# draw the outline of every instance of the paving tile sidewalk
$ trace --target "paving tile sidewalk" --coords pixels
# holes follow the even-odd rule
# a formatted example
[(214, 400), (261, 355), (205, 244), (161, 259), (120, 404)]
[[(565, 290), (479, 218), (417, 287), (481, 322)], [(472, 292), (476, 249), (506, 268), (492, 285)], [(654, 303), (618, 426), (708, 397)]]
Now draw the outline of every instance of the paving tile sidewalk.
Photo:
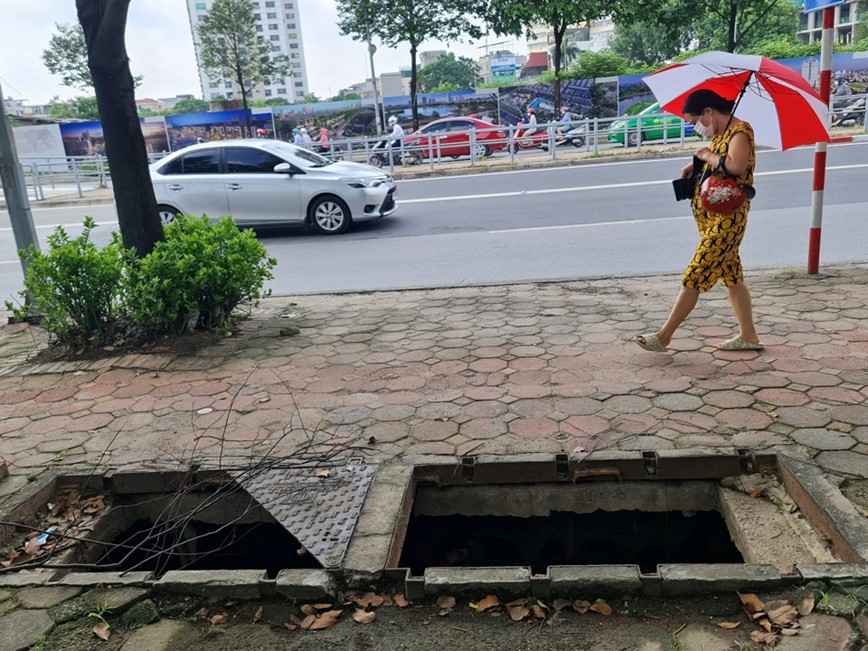
[(868, 476), (868, 264), (828, 268), (815, 278), (774, 270), (749, 273), (759, 331), (768, 348), (760, 352), (722, 352), (715, 346), (733, 333), (734, 320), (723, 288), (707, 293), (666, 354), (647, 353), (628, 340), (666, 317), (679, 281), (674, 275), (483, 287), (272, 298), (265, 301), (235, 335), (193, 356), (128, 355), (95, 361), (36, 364), (26, 361), (39, 339), (28, 325), (5, 325), (0, 332), (0, 452), (12, 476), (0, 482), (0, 501), (14, 493), (28, 478), (52, 468), (178, 466), (200, 458), (248, 459), (256, 454), (293, 455), (302, 450), (333, 450), (386, 463), (408, 463), (425, 455), (506, 454), (529, 452), (587, 454), (602, 450), (733, 449), (772, 450), (815, 461), (836, 480)]

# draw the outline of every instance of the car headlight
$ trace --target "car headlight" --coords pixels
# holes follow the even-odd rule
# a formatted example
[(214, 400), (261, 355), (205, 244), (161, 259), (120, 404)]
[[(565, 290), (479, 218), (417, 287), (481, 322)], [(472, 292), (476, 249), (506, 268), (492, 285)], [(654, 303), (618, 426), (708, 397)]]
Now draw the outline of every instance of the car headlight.
[(623, 130), (625, 126), (625, 122), (623, 121), (615, 121), (610, 125), (609, 129), (610, 131)]
[(347, 178), (341, 179), (343, 182), (354, 188), (376, 188), (390, 180), (390, 176), (377, 176), (379, 177), (359, 178)]

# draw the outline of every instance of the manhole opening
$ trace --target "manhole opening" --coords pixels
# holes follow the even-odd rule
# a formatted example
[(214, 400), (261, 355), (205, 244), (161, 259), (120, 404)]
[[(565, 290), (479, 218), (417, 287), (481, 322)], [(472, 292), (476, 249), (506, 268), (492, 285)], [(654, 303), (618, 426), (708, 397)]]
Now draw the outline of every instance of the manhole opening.
[(527, 566), (536, 574), (545, 574), (550, 565), (638, 565), (642, 573), (653, 573), (660, 563), (742, 563), (744, 559), (730, 538), (724, 518), (716, 511), (688, 512), (596, 511), (589, 514), (555, 512), (546, 517), (484, 516), (418, 516), (411, 519), (399, 565), (410, 568), (413, 575), (422, 575), (427, 567), (460, 566)]
[[(322, 569), (322, 565), (267, 509), (229, 477), (215, 474), (203, 481), (178, 472), (165, 482), (144, 481), (141, 492), (128, 485), (118, 492), (111, 482), (99, 477), (59, 477), (18, 507), (10, 520), (21, 525), (6, 528), (0, 541), (0, 555), (13, 558), (12, 567), (64, 567), (84, 571), (151, 571), (157, 578), (172, 570), (256, 569), (265, 571), (273, 579), (281, 569)], [(32, 541), (36, 531), (43, 532), (36, 545)]]
[(459, 464), (417, 466), (404, 498), (403, 511), (390, 548), (388, 569), (409, 570), (409, 576), (421, 576), (432, 567), (529, 567), (534, 575), (546, 575), (549, 567), (568, 565), (633, 565), (644, 574), (657, 574), (659, 564), (770, 564), (784, 574), (792, 574), (796, 563), (837, 563), (852, 553), (848, 542), (835, 532), (811, 496), (787, 468), (779, 465), (775, 456), (744, 453), (732, 456), (684, 457), (658, 457), (655, 452), (643, 452), (641, 457), (576, 461), (559, 454), (551, 461), (477, 463), (473, 457), (464, 457)]

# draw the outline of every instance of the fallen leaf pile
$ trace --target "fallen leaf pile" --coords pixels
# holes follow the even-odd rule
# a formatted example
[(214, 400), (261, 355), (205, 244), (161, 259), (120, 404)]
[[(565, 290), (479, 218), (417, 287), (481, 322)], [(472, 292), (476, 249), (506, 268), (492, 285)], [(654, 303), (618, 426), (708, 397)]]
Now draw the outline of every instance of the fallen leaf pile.
[[(393, 597), (386, 595), (378, 595), (372, 592), (361, 593), (355, 592), (347, 592), (342, 603), (325, 602), (300, 605), (301, 617), (290, 615), (290, 621), (279, 624), (266, 620), (264, 607), (260, 606), (253, 616), (253, 623), (261, 622), (289, 631), (302, 630), (318, 630), (330, 628), (336, 625), (348, 607), (352, 607), (351, 619), (360, 624), (369, 624), (376, 620), (376, 613), (373, 609), (381, 606), (405, 608), (413, 604), (402, 594), (397, 594)], [(221, 626), (229, 622), (229, 616), (224, 613), (211, 615), (207, 608), (203, 607), (196, 612), (196, 619), (208, 619), (213, 626)], [(228, 602), (224, 605), (230, 607), (235, 606), (234, 602)]]
[[(489, 595), (477, 602), (470, 602), (469, 606), (478, 613), (489, 612), (500, 612), (501, 606), (505, 609), (513, 621), (532, 620), (546, 620), (551, 615), (565, 609), (570, 608), (581, 614), (592, 612), (607, 616), (613, 614), (613, 610), (602, 598), (592, 602), (581, 600), (556, 599), (551, 606), (536, 598), (520, 598), (504, 604), (494, 595)], [(442, 597), (437, 601), (441, 609), (440, 615), (448, 614), (454, 608), (455, 600), (451, 597)], [(445, 600), (450, 600), (452, 607), (444, 608), (446, 604)]]
[(76, 544), (78, 538), (86, 537), (94, 527), (97, 521), (107, 510), (103, 495), (98, 495), (83, 499), (77, 489), (71, 488), (54, 496), (54, 501), (47, 504), (47, 510), (37, 530), (31, 531), (22, 544), (9, 550), (0, 562), (3, 567), (17, 566), (36, 561)]
[[(764, 604), (755, 594), (747, 593), (737, 593), (743, 608), (749, 619), (761, 628), (751, 632), (751, 640), (756, 643), (765, 644), (771, 646), (777, 643), (781, 636), (796, 636), (799, 632), (800, 626), (798, 618), (809, 614), (814, 610), (815, 600), (813, 596), (806, 597), (798, 606), (794, 606), (787, 600), (775, 600)], [(722, 622), (718, 625), (724, 628), (736, 628), (739, 623), (727, 622)]]

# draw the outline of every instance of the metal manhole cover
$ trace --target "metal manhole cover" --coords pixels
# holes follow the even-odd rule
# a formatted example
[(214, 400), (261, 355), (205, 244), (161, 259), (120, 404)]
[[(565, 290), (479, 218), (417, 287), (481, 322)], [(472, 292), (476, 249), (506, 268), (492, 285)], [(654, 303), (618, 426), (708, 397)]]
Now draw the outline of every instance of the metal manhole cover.
[(364, 500), (377, 466), (376, 465), (349, 465), (294, 468), (272, 468), (250, 476), (242, 472), (236, 473), (236, 477), (243, 488), (305, 547), (326, 569), (339, 568), (345, 555)]

